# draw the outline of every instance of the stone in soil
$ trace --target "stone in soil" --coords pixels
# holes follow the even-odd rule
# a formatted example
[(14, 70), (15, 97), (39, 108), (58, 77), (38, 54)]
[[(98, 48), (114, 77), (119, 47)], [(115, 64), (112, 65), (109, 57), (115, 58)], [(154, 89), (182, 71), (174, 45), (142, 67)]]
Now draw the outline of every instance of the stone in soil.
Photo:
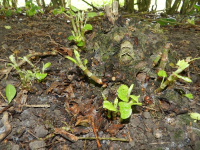
[(46, 143), (43, 141), (36, 140), (38, 141), (34, 141), (30, 143), (29, 142), (29, 146), (31, 150), (37, 150), (35, 149), (40, 150), (45, 150)]

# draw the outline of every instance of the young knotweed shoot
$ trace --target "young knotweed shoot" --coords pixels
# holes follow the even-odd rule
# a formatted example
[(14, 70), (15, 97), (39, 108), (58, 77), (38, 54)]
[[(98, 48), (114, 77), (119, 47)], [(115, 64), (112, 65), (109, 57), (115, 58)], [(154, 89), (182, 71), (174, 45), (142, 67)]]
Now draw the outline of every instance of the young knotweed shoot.
[(164, 80), (167, 76), (166, 72), (163, 70), (159, 70), (158, 75), (159, 77), (163, 77), (161, 84), (162, 89), (163, 88), (163, 84)]
[(28, 83), (28, 81), (31, 85), (31, 81), (35, 80), (35, 79), (39, 81), (40, 83), (47, 75), (47, 73), (44, 73), (45, 69), (49, 67), (52, 64), (49, 62), (44, 65), (43, 63), (43, 65), (42, 72), (40, 72), (39, 68), (38, 68), (33, 64), (31, 62), (28, 58), (28, 56), (24, 56), (23, 58), (19, 58), (21, 59), (29, 64), (33, 67), (33, 71), (29, 70), (21, 70), (18, 65), (15, 59), (14, 55), (10, 55), (9, 58), (12, 63), (10, 63), (6, 64), (11, 66), (16, 70), (20, 77), (21, 83), (22, 81), (22, 86), (28, 88), (30, 87), (27, 87)]
[(130, 95), (134, 85), (133, 83), (128, 89), (128, 86), (127, 86), (123, 84), (122, 84), (117, 91), (118, 95), (118, 97), (124, 102), (119, 102), (119, 107), (120, 115), (121, 119), (126, 119), (130, 117), (132, 113), (132, 105), (137, 105), (141, 106), (142, 104), (143, 103), (139, 103), (138, 98), (141, 96)]
[(43, 65), (42, 72), (36, 72), (35, 77), (41, 82), (45, 77), (46, 79), (47, 73), (44, 73), (44, 72), (47, 68), (51, 66), (51, 63), (49, 62), (44, 65), (43, 63)]
[(108, 112), (107, 116), (109, 119), (113, 118), (113, 120), (116, 120), (116, 115), (118, 111), (117, 108), (118, 103), (118, 99), (116, 97), (114, 101), (114, 106), (111, 102), (110, 103), (102, 92), (102, 96), (104, 100), (103, 104), (103, 108), (108, 110)]
[[(179, 78), (187, 82), (192, 82), (192, 80), (190, 78), (179, 75), (182, 71), (188, 67), (189, 67), (189, 62), (193, 61), (197, 59), (200, 59), (200, 57), (192, 59), (190, 58), (192, 57), (188, 57), (184, 60), (179, 60), (176, 65), (178, 66), (177, 70), (173, 72), (172, 73), (167, 79), (164, 83), (163, 81), (165, 80), (162, 81), (161, 85), (157, 90), (156, 88), (155, 93), (158, 93), (165, 89), (169, 84), (170, 83), (171, 83)], [(166, 77), (166, 72), (164, 70), (160, 70), (158, 73), (158, 76)]]
[[(64, 14), (68, 17), (69, 17), (72, 24), (73, 29), (72, 34), (72, 35), (68, 37), (68, 40), (72, 41), (73, 39), (77, 45), (77, 46), (81, 47), (85, 47), (85, 43), (86, 39), (85, 40), (85, 35), (84, 35), (86, 31), (92, 30), (92, 25), (90, 24), (86, 24), (87, 20), (87, 18), (85, 18), (85, 14), (83, 10), (81, 13), (78, 9), (73, 6), (70, 6), (70, 10), (65, 13)], [(73, 13), (76, 12), (77, 12), (77, 14)], [(74, 18), (75, 15), (75, 20)]]
[(75, 59), (69, 56), (66, 56), (66, 58), (70, 60), (78, 66), (84, 73), (85, 74), (90, 78), (95, 81), (95, 82), (99, 84), (103, 84), (102, 80), (91, 73), (87, 68), (87, 66), (86, 66), (88, 61), (86, 60), (88, 59), (84, 59), (84, 65), (82, 62), (80, 58), (80, 55), (77, 50), (74, 50), (75, 58)]
[[(104, 95), (103, 96), (104, 100), (103, 104), (103, 108), (109, 109), (108, 110), (108, 117), (111, 118), (110, 111), (111, 111), (116, 115), (118, 111), (120, 112), (120, 115), (121, 119), (126, 119), (130, 117), (132, 113), (132, 105), (137, 105), (141, 106), (142, 104), (143, 103), (139, 103), (138, 98), (141, 96), (130, 95), (134, 85), (133, 83), (129, 88), (125, 85), (123, 84), (117, 89), (118, 97), (114, 101), (114, 105), (106, 99)], [(118, 99), (119, 98), (121, 100), (118, 104)], [(117, 104), (119, 106), (119, 110), (117, 108)]]

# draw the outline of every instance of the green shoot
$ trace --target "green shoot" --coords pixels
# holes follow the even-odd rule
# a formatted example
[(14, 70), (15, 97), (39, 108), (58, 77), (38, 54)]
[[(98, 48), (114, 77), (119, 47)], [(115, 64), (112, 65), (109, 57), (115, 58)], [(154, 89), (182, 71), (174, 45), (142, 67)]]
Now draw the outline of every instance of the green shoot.
[(163, 70), (159, 70), (158, 75), (159, 77), (163, 77), (161, 84), (161, 87), (163, 87), (163, 84), (164, 80), (167, 76), (166, 72)]
[[(118, 99), (117, 97), (114, 101), (114, 106), (111, 102), (107, 101), (106, 97), (102, 94), (104, 100), (103, 104), (103, 108), (109, 109), (108, 110), (108, 118), (111, 118), (111, 116), (109, 112), (112, 111), (115, 116), (118, 111), (120, 112), (120, 115), (121, 119), (126, 119), (130, 117), (132, 113), (132, 105), (137, 105), (141, 106), (142, 104), (143, 103), (139, 103), (138, 98), (141, 96), (130, 95), (134, 85), (133, 83), (129, 88), (126, 85), (122, 84), (117, 91), (119, 99), (120, 98), (121, 101), (118, 104)], [(117, 108), (117, 104), (119, 106), (119, 110)]]
[[(187, 82), (192, 82), (192, 80), (190, 78), (179, 75), (182, 71), (188, 67), (189, 67), (189, 62), (193, 61), (197, 59), (200, 59), (200, 57), (192, 59), (190, 58), (192, 57), (188, 57), (184, 60), (179, 60), (176, 65), (178, 66), (176, 67), (178, 67), (176, 71), (175, 71), (169, 76), (165, 82), (164, 83), (164, 78), (163, 80), (160, 87), (154, 91), (157, 93), (158, 93), (165, 89), (169, 84), (170, 83), (171, 83), (178, 79), (178, 78), (183, 80)], [(166, 75), (165, 71), (162, 70), (158, 72), (158, 76), (166, 77)]]
[(14, 56), (15, 55), (10, 55), (9, 58), (11, 62), (11, 63), (6, 64), (12, 66), (17, 72), (19, 74), (21, 82), (23, 87), (27, 87), (28, 84), (26, 83), (30, 83), (31, 85), (31, 81), (35, 80), (36, 78), (40, 83), (47, 75), (47, 73), (44, 73), (45, 69), (49, 67), (52, 64), (49, 62), (44, 65), (43, 63), (43, 67), (41, 72), (39, 69), (40, 68), (38, 68), (33, 64), (31, 62), (28, 58), (30, 57), (26, 56), (22, 57), (24, 58), (19, 58), (21, 59), (29, 64), (33, 67), (33, 68), (32, 72), (31, 70), (21, 70), (18, 65)]
[(87, 60), (86, 58), (82, 64), (82, 62), (80, 58), (80, 55), (77, 50), (74, 49), (75, 59), (69, 56), (66, 56), (67, 60), (68, 59), (77, 65), (84, 73), (85, 74), (90, 78), (95, 81), (95, 82), (99, 84), (103, 84), (102, 80), (91, 73), (87, 68), (87, 66), (86, 66), (88, 61)]
[[(86, 24), (87, 20), (87, 18), (85, 18), (85, 14), (84, 11), (80, 12), (76, 7), (72, 6), (70, 6), (70, 10), (65, 13), (64, 14), (70, 18), (72, 25), (73, 28), (72, 35), (68, 37), (68, 40), (73, 41), (77, 44), (77, 46), (81, 47), (85, 47), (85, 43), (86, 39), (85, 40), (85, 35), (84, 35), (86, 31), (92, 30), (92, 25), (90, 24)], [(77, 12), (77, 14), (73, 13), (76, 12)], [(75, 15), (75, 19), (74, 17)]]
[(12, 101), (16, 94), (16, 90), (14, 86), (10, 84), (9, 83), (6, 87), (6, 97), (8, 101), (8, 104)]
[[(121, 119), (126, 119), (130, 117), (132, 113), (132, 109), (131, 106), (133, 105), (137, 105), (141, 106), (142, 104), (143, 103), (139, 103), (138, 98), (141, 96), (130, 95), (131, 92), (134, 85), (133, 83), (129, 88), (125, 85), (122, 84), (117, 91), (118, 95), (118, 97), (124, 102), (119, 102), (119, 107), (120, 115)], [(130, 102), (129, 100), (130, 98)]]

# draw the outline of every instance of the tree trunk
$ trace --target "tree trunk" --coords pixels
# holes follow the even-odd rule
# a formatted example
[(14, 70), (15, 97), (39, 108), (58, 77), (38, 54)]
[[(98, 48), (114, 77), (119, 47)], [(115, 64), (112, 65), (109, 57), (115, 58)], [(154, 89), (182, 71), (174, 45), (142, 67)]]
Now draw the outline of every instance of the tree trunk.
[(187, 0), (183, 0), (183, 4), (181, 8), (180, 14), (184, 15), (185, 14), (189, 13), (189, 12), (193, 10), (191, 9), (194, 9), (193, 5), (198, 1), (196, 0), (189, 0), (191, 1)]
[(134, 0), (125, 0), (124, 4), (125, 8), (125, 11), (132, 13), (134, 10)]
[(12, 6), (13, 8), (17, 8), (17, 6), (18, 0), (12, 0)]
[(176, 10), (177, 10), (181, 2), (181, 0), (175, 0), (175, 1), (172, 7), (168, 4), (167, 3), (166, 1), (166, 6), (169, 8), (166, 10), (167, 14), (171, 14), (170, 15), (174, 13), (175, 11)]
[(147, 11), (148, 11), (151, 3), (151, 0), (137, 0), (138, 7), (138, 11), (142, 12)]

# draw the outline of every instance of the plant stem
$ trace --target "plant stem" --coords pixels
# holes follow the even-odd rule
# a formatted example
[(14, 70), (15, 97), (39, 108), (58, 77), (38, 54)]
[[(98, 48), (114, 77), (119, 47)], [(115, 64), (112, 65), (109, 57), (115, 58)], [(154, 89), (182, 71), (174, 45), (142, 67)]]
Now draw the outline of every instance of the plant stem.
[(168, 43), (166, 44), (161, 57), (161, 61), (159, 66), (159, 70), (164, 70), (168, 60), (168, 54), (171, 43)]
[[(117, 141), (125, 142), (129, 142), (129, 140), (121, 138), (116, 138), (112, 137), (108, 138), (100, 138), (98, 137), (99, 140), (104, 140)], [(78, 137), (79, 140), (94, 140), (98, 138), (92, 137)]]

